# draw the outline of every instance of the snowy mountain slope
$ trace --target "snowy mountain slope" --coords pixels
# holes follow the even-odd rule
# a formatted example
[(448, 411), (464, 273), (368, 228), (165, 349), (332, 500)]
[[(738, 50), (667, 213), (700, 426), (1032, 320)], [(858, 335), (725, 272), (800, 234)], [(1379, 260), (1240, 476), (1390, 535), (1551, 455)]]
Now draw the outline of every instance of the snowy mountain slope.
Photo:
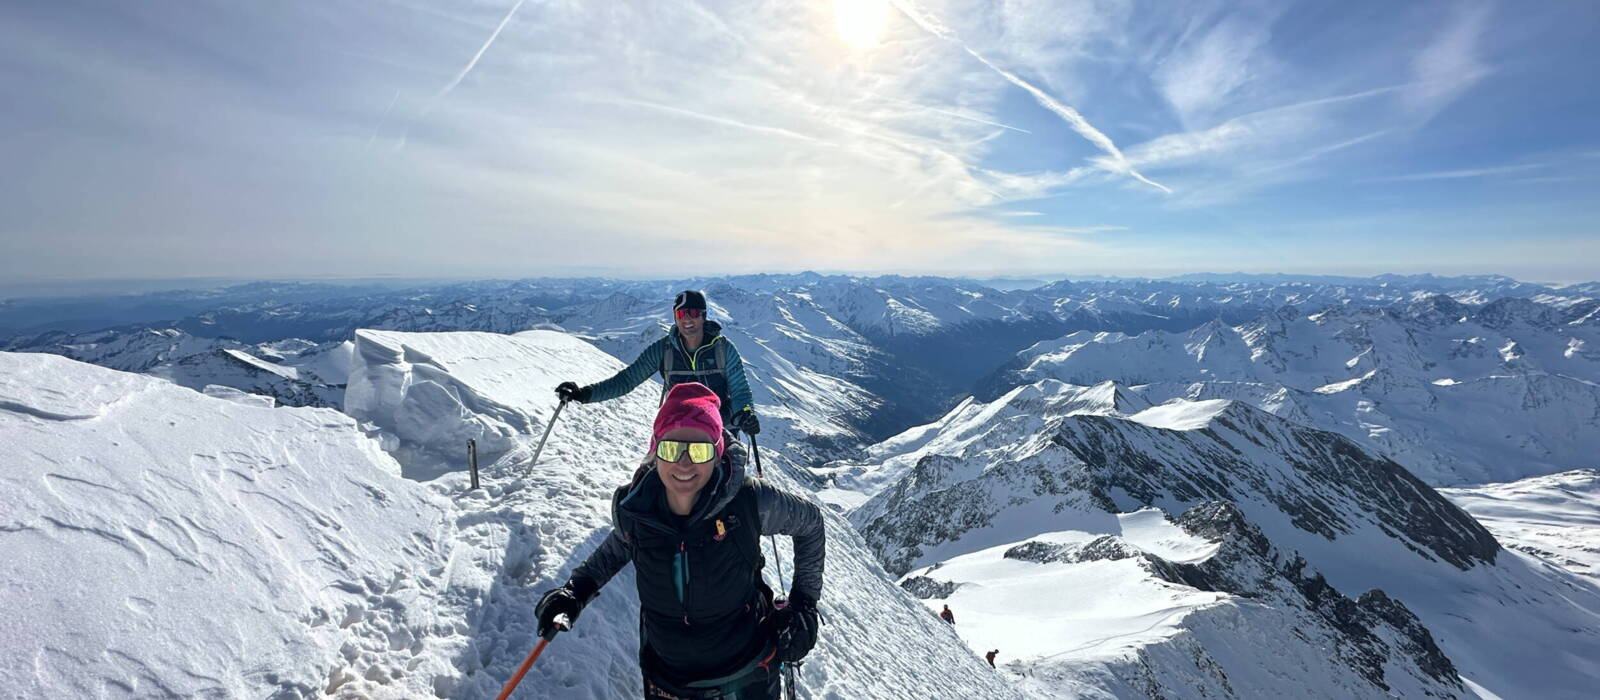
[(1507, 483), (1465, 488), (1440, 489), (1440, 492), (1485, 525), (1505, 547), (1534, 555), (1600, 584), (1600, 473), (1593, 469), (1582, 469)]
[(1015, 389), (1000, 400), (985, 404), (968, 399), (934, 423), (914, 428), (869, 448), (863, 460), (839, 460), (810, 471), (830, 482), (819, 494), (825, 501), (852, 508), (900, 479), (925, 459), (978, 458), (994, 446), (991, 423), (998, 420), (1011, 421), (1019, 432), (1043, 427), (1046, 415), (1115, 414), (1148, 406), (1143, 400), (1110, 382), (1092, 387), (1083, 387), (1048, 380)]
[[(1098, 588), (1070, 568), (1106, 558), (1082, 555), (1087, 543), (1109, 535), (1118, 559), (1143, 557), (1156, 579), (1251, 599), (1273, 609), (1265, 618), (1242, 607), (1244, 629), (1261, 630), (1273, 652), (1306, 659), (1305, 641), (1331, 633), (1356, 679), (1365, 695), (1374, 691), (1373, 659), (1427, 685), (1440, 678), (1417, 628), (1430, 634), (1467, 684), (1509, 697), (1583, 697), (1597, 669), (1586, 659), (1600, 656), (1600, 587), (1517, 552), (1503, 552), (1484, 528), (1395, 463), (1371, 456), (1344, 438), (1283, 420), (1232, 401), (1177, 402), (1128, 412), (1078, 412), (1063, 405), (966, 405), (933, 432), (906, 442), (913, 465), (850, 514), (890, 571), (933, 580), (916, 585), (977, 607), (1005, 607), (1006, 577), (971, 576), (969, 587), (938, 572), (959, 562), (999, 562), (1011, 548), (1040, 549), (1049, 568), (1027, 576), (1060, 576), (1091, 610), (1106, 600), (1100, 590), (1137, 590), (1130, 584)], [(1166, 554), (1127, 543), (1120, 515), (1154, 506), (1190, 534), (1222, 543), (1223, 551), (1257, 552), (1209, 566), (1207, 576), (1171, 575)], [(1028, 672), (1048, 674), (1103, 661), (1085, 655), (1108, 647), (1132, 654), (1117, 636), (1094, 645), (1018, 661)], [(1238, 514), (1209, 519), (1236, 525), (1196, 527), (1189, 514), (1211, 500)], [(1042, 382), (1007, 397), (1072, 396), (1072, 392)], [(1287, 614), (1305, 634), (1281, 639), (1270, 631), (1284, 626), (1262, 621)], [(1200, 616), (1191, 630), (1184, 616), (1179, 627), (1225, 644), (1228, 636), (1199, 631), (1210, 617)], [(1184, 658), (1162, 642), (1139, 658)], [(1122, 673), (1188, 673), (1190, 666), (1160, 672), (1130, 661)], [(1389, 598), (1411, 612), (1377, 614)], [(1063, 617), (1081, 613), (1069, 599), (1054, 610)], [(1570, 652), (1554, 656), (1535, 652), (1552, 644)], [(1387, 640), (1388, 652), (1378, 654), (1369, 636)], [(1023, 627), (1013, 634), (1034, 636), (1046, 633)], [(947, 447), (916, 451), (945, 439)], [(1357, 613), (1366, 601), (1375, 617)], [(1350, 628), (1350, 614), (1366, 622)], [(1245, 593), (1276, 590), (1266, 598)], [(1311, 694), (1337, 695), (1317, 687)]]
[[(49, 355), (0, 353), (0, 454), (12, 468), (0, 476), (7, 508), (0, 531), (6, 618), (0, 680), (29, 697), (146, 696), (217, 697), (480, 698), (495, 694), (534, 643), (532, 609), (539, 592), (564, 579), (609, 524), (609, 491), (630, 476), (654, 402), (642, 394), (563, 415), (536, 470), (523, 465), (534, 435), (515, 432), (501, 460), (484, 466), (485, 488), (470, 492), (460, 471), (423, 483), (399, 478), (399, 466), (347, 416), (323, 409), (271, 408), (216, 399), (149, 377), (116, 372)], [(813, 697), (1023, 697), (881, 573), (861, 540), (841, 518), (829, 517), (830, 553), (823, 609), (830, 622), (803, 675)], [(560, 353), (569, 366), (611, 372), (617, 361), (561, 334), (405, 334), (363, 333), (364, 342), (398, 348), (411, 376), (397, 383), (375, 385), (365, 401), (374, 414), (403, 415), (410, 409), (465, 426), (542, 428), (554, 410), (549, 367), (521, 365), (526, 357)], [(517, 697), (602, 698), (638, 696), (636, 598), (624, 571), (524, 680)], [(422, 424), (400, 420), (383, 442), (420, 445), (412, 454), (442, 453), (462, 429), (407, 433)], [(432, 382), (440, 390), (400, 391)]]
[[(326, 409), (271, 409), (216, 399), (150, 377), (123, 373), (44, 354), (0, 354), (0, 498), (6, 505), (0, 518), (0, 606), (8, 612), (0, 626), (0, 684), (21, 697), (301, 697), (337, 691), (348, 668), (361, 665), (363, 637), (393, 629), (380, 643), (405, 658), (425, 652), (392, 621), (417, 599), (405, 591), (420, 573), (446, 564), (448, 549), (441, 537), (452, 508), (446, 499), (399, 477), (399, 467), (345, 415)], [(391, 668), (361, 667), (375, 675), (407, 672), (404, 662)]]
[(7, 344), (8, 349), (26, 352), (48, 352), (114, 369), (147, 373), (199, 391), (209, 385), (225, 386), (255, 394), (269, 396), (282, 405), (338, 408), (342, 402), (343, 386), (348, 373), (350, 346), (346, 343), (316, 343), (292, 339), (252, 346), (225, 338), (198, 337), (177, 329), (132, 328), (79, 334), (51, 333)]
[(317, 379), (315, 374), (301, 371), (292, 365), (274, 364), (241, 350), (217, 349), (207, 353), (187, 356), (176, 361), (151, 368), (147, 373), (199, 391), (210, 385), (223, 386), (249, 393), (273, 398), (279, 405), (302, 407), (338, 407), (343, 403), (344, 383), (331, 384)]
[[(417, 334), (364, 331), (357, 334), (358, 360), (346, 406), (378, 424), (399, 457), (423, 460), (406, 471), (420, 473), (439, 468), (433, 457), (457, 450), (467, 435), (477, 436), (483, 456), (501, 455), (485, 467), (490, 483), (481, 493), (462, 496), (462, 529), (495, 546), (474, 554), (474, 570), (479, 578), (502, 570), (486, 593), (482, 585), (446, 598), (486, 601), (467, 623), (478, 635), (460, 652), (487, 659), (462, 666), (469, 676), (452, 688), (457, 697), (477, 697), (493, 691), (489, 679), (507, 677), (533, 640), (532, 608), (539, 592), (563, 581), (577, 563), (600, 542), (612, 489), (628, 479), (646, 445), (656, 394), (642, 391), (605, 404), (568, 406), (558, 422), (537, 468), (523, 466), (556, 402), (548, 387), (570, 373), (605, 376), (621, 366), (617, 360), (578, 340), (558, 333), (537, 330), (512, 336), (473, 333)], [(829, 618), (818, 649), (804, 667), (804, 686), (815, 697), (1020, 697), (883, 573), (867, 546), (842, 518), (828, 514), (829, 553), (822, 611)], [(527, 697), (636, 697), (637, 601), (629, 568), (611, 582), (570, 634), (559, 638), (525, 681)], [(767, 476), (792, 489), (796, 484), (772, 465), (779, 461), (768, 451)], [(463, 475), (453, 472), (432, 483), (458, 489)], [(768, 567), (769, 582), (776, 578), (776, 566)]]
[(1216, 321), (1180, 334), (1154, 332), (1137, 335), (1080, 332), (1034, 347), (1020, 357), (1019, 369), (1003, 376), (995, 386), (1042, 377), (1080, 383), (1114, 380), (1132, 385), (1149, 400), (1227, 398), (1245, 400), (1278, 415), (1346, 435), (1399, 461), (1432, 483), (1478, 482), (1565, 470), (1589, 464), (1600, 443), (1600, 358), (1587, 350), (1600, 341), (1600, 327), (1568, 322), (1557, 308), (1509, 297), (1475, 308), (1436, 294), (1399, 309), (1332, 307), (1308, 316), (1289, 306), (1234, 328)]
[(47, 352), (121, 371), (142, 372), (165, 363), (222, 348), (240, 349), (248, 346), (230, 339), (194, 336), (176, 329), (140, 327), (136, 329), (117, 329), (78, 334), (56, 332), (30, 337), (13, 339), (5, 344), (4, 350), (22, 352)]
[[(1454, 697), (1466, 693), (1454, 667), (1410, 611), (1375, 590), (1354, 601), (1328, 586), (1319, 574), (1304, 570), (1304, 562), (1276, 550), (1230, 503), (1209, 501), (1170, 522), (1155, 508), (1117, 516), (1114, 535), (1069, 531), (956, 557), (917, 579), (954, 587), (945, 600), (961, 613), (955, 627), (974, 649), (999, 649), (1007, 654), (1006, 670), (1028, 679), (1025, 685), (1077, 697)], [(1058, 692), (1062, 678), (1089, 686), (1069, 695)]]

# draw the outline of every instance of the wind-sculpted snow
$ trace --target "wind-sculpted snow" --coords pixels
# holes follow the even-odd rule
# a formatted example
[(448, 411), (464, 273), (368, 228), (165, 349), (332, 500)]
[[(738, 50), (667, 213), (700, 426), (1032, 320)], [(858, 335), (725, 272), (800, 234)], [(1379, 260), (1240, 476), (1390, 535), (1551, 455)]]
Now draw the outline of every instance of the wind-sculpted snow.
[[(966, 403), (935, 425), (915, 429), (872, 452), (873, 463), (831, 465), (833, 503), (861, 503), (850, 516), (885, 564), (934, 609), (949, 602), (973, 650), (1014, 649), (1009, 669), (1039, 679), (1094, 679), (1105, 694), (1159, 697), (1202, 692), (1223, 696), (1302, 696), (1463, 695), (1470, 687), (1509, 697), (1584, 697), (1594, 676), (1586, 658), (1600, 653), (1600, 587), (1518, 552), (1503, 551), (1483, 526), (1392, 461), (1371, 454), (1337, 434), (1311, 429), (1237, 402), (1215, 401), (1083, 410), (1081, 395), (1091, 389), (1045, 381), (1012, 391), (992, 404)], [(1210, 555), (1129, 525), (1133, 513), (1158, 513), (1191, 536), (1219, 544)], [(1261, 658), (1270, 656), (1281, 673), (1261, 674)], [(1059, 603), (1042, 604), (1046, 591), (1065, 591)], [(1553, 644), (1572, 653), (1555, 655), (1533, 652)]]
[[(446, 561), (448, 545), (440, 539), (451, 506), (446, 499), (399, 477), (399, 467), (345, 415), (327, 409), (274, 409), (215, 399), (153, 378), (108, 370), (46, 354), (0, 354), (0, 502), (0, 581), (0, 684), (19, 697), (304, 697), (339, 692), (349, 667), (377, 679), (406, 674), (424, 647), (393, 620), (416, 601), (415, 579)], [(396, 652), (394, 665), (366, 664), (361, 636), (386, 627), (394, 631), (381, 645)]]
[[(365, 330), (356, 332), (354, 364), (346, 394), (345, 411), (360, 420), (372, 422), (394, 440), (411, 477), (426, 478), (461, 468), (468, 440), (475, 440), (480, 460), (490, 464), (516, 447), (520, 437), (535, 432), (535, 417), (524, 408), (553, 393), (555, 382), (535, 380), (570, 363), (567, 355), (590, 346), (563, 334), (535, 330), (518, 337), (483, 333), (417, 334)], [(612, 359), (599, 365), (614, 371), (622, 365)]]
[(992, 380), (996, 388), (1046, 377), (1079, 384), (1113, 380), (1130, 385), (1154, 404), (1171, 399), (1238, 399), (1306, 425), (1340, 433), (1405, 465), (1432, 484), (1454, 484), (1500, 480), (1587, 466), (1600, 447), (1600, 329), (1589, 317), (1589, 301), (1571, 300), (1564, 306), (1508, 297), (1475, 308), (1437, 294), (1398, 309), (1333, 306), (1309, 315), (1289, 306), (1236, 327), (1215, 321), (1182, 333), (1151, 332), (1140, 335), (1080, 332), (1036, 346), (1021, 355), (1013, 369)]

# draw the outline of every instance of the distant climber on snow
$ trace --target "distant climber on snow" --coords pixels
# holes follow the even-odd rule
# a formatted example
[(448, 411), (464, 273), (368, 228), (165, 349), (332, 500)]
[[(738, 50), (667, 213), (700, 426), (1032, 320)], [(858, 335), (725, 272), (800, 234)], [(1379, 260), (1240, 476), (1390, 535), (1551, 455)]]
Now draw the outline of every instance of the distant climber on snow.
[(667, 334), (643, 350), (631, 364), (611, 377), (595, 384), (584, 386), (569, 381), (559, 384), (555, 391), (560, 397), (584, 403), (606, 401), (626, 395), (656, 372), (662, 377), (664, 392), (678, 384), (689, 382), (704, 384), (714, 391), (721, 402), (721, 417), (727, 428), (753, 435), (760, 433), (760, 425), (755, 413), (740, 354), (730, 340), (722, 335), (720, 324), (708, 318), (706, 297), (699, 291), (685, 290), (676, 296), (673, 304), (674, 326)]
[(940, 614), (940, 616), (946, 623), (954, 624), (955, 622), (954, 616), (947, 603)]
[[(816, 642), (825, 553), (824, 519), (815, 504), (744, 473), (744, 464), (724, 450), (732, 435), (724, 430), (717, 396), (699, 383), (682, 383), (670, 388), (654, 422), (650, 455), (631, 483), (616, 490), (612, 499), (613, 528), (601, 545), (575, 570), (565, 584), (544, 594), (535, 610), (541, 636), (552, 629), (559, 614), (575, 621), (583, 608), (615, 574), (632, 561), (640, 601), (641, 635), (640, 661), (645, 698), (660, 700), (676, 698), (778, 699), (781, 667), (804, 658)], [(793, 536), (795, 572), (786, 605), (778, 606), (761, 576), (764, 561), (758, 542), (762, 533)]]
[(985, 656), (986, 659), (992, 668), (995, 667), (995, 663), (994, 659), (998, 653), (998, 648), (987, 652)]

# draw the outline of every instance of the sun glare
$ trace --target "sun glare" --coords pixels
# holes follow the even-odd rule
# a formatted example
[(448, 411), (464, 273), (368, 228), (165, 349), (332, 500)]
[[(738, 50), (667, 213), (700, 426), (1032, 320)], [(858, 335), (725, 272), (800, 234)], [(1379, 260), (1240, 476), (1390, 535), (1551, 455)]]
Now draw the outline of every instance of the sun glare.
[(885, 0), (834, 0), (834, 6), (838, 32), (841, 39), (858, 49), (870, 48), (878, 44), (889, 17), (889, 6)]

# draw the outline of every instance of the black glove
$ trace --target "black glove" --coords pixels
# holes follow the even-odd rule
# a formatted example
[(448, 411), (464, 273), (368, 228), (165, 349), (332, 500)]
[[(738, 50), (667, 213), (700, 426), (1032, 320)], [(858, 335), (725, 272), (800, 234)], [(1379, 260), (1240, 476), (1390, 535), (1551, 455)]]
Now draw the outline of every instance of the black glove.
[(781, 660), (787, 663), (797, 662), (804, 658), (815, 645), (818, 633), (819, 617), (815, 601), (803, 594), (792, 592), (786, 606), (774, 612), (774, 625), (777, 635), (778, 654)]
[(572, 580), (563, 586), (547, 591), (538, 602), (535, 609), (539, 636), (548, 639), (560, 630), (555, 626), (555, 618), (560, 615), (566, 615), (569, 626), (575, 623), (587, 602), (597, 592), (592, 585), (584, 581)]
[(574, 400), (580, 403), (589, 403), (592, 393), (592, 387), (586, 386), (581, 387), (573, 382), (569, 381), (561, 383), (557, 386), (555, 391), (560, 398), (564, 400)]
[(733, 427), (737, 430), (741, 431), (748, 435), (756, 435), (760, 433), (760, 423), (755, 413), (751, 410), (745, 410), (737, 413), (733, 416)]

